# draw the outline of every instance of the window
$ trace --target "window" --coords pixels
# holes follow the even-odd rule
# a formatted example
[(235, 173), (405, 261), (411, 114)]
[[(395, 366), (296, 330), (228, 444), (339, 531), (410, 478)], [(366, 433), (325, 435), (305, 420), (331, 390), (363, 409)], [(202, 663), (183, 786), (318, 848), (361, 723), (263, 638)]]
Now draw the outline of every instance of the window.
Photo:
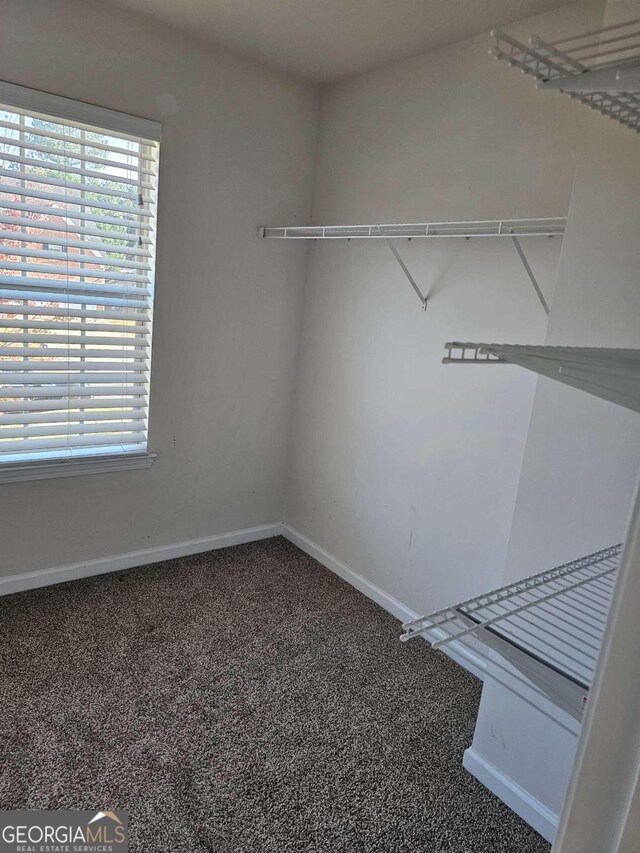
[(0, 82), (0, 481), (130, 467), (145, 467), (153, 461), (147, 447), (159, 144), (159, 127), (156, 123)]

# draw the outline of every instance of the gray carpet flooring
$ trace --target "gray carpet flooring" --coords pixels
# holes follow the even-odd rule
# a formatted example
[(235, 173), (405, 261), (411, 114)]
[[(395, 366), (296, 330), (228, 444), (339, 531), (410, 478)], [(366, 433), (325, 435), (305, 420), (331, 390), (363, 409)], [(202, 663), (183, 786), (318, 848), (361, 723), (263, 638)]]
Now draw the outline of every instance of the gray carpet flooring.
[(0, 809), (128, 809), (132, 853), (521, 853), (547, 853), (550, 846), (461, 768), (462, 753), (471, 741), (481, 686), (477, 680), (423, 642), (398, 643), (398, 622), (286, 541), (280, 538), (0, 598), (0, 662), (3, 675), (0, 723)]

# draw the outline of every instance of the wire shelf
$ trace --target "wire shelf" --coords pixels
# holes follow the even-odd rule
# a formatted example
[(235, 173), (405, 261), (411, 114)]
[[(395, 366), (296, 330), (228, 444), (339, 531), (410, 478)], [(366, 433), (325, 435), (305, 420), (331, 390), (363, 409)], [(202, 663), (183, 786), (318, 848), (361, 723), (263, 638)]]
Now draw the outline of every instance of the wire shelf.
[(547, 315), (549, 308), (519, 241), (519, 237), (544, 237), (563, 236), (566, 225), (566, 217), (454, 221), (449, 222), (314, 226), (261, 226), (257, 229), (260, 239), (322, 240), (384, 239), (420, 301), (422, 311), (426, 310), (428, 298), (423, 292), (393, 243), (393, 238), (436, 238), (507, 237), (511, 239), (530, 280)]
[(262, 238), (293, 239), (378, 239), (403, 238), (468, 237), (498, 237), (563, 236), (566, 224), (566, 217), (543, 218), (482, 220), (421, 223), (402, 223), (358, 225), (300, 226), (262, 226), (258, 228), (258, 235)]
[(441, 648), (453, 643), (463, 643), (474, 637), (505, 656), (547, 693), (552, 689), (555, 697), (564, 695), (565, 708), (579, 718), (593, 677), (623, 545), (618, 544), (462, 602), (405, 624), (401, 640), (406, 641), (416, 636), (424, 636), (431, 641), (434, 648)]
[(501, 31), (492, 31), (496, 43), (489, 53), (539, 80), (537, 88), (561, 91), (636, 132), (640, 132), (640, 18), (630, 21), (553, 42), (546, 42), (536, 36), (531, 37), (527, 46)]
[(640, 413), (640, 349), (571, 347), (539, 346), (460, 342), (445, 343), (447, 354), (443, 359), (444, 364), (495, 364), (512, 363), (624, 407)]

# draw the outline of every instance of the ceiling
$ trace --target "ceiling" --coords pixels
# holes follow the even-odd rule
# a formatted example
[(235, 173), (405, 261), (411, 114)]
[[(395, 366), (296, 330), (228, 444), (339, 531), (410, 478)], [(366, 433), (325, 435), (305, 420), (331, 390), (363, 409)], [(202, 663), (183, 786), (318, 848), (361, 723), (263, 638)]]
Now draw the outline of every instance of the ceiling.
[(319, 82), (332, 82), (514, 21), (564, 5), (563, 0), (101, 0), (150, 18), (156, 19), (220, 45), (224, 45), (289, 72)]

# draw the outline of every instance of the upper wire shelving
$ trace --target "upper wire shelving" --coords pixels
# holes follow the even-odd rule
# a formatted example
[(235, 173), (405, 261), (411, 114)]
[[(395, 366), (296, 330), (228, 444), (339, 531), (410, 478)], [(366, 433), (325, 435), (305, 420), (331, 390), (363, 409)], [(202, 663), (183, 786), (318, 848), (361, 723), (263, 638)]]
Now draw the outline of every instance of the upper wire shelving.
[(281, 226), (259, 226), (257, 235), (262, 238), (293, 239), (388, 239), (393, 238), (480, 237), (501, 237), (563, 236), (566, 225), (566, 217), (516, 219), (471, 220), (439, 222), (375, 224), (355, 225)]
[(560, 237), (564, 234), (567, 221), (566, 217), (549, 217), (543, 218), (478, 220), (438, 222), (354, 225), (282, 226), (259, 226), (258, 235), (261, 239), (316, 240), (384, 239), (420, 301), (422, 310), (426, 309), (428, 298), (421, 290), (392, 240), (399, 238), (445, 238), (505, 237), (511, 239), (530, 281), (545, 312), (549, 316), (549, 308), (520, 242), (521, 237)]
[(495, 41), (491, 54), (537, 79), (539, 89), (561, 91), (580, 102), (635, 131), (640, 133), (640, 19), (635, 19), (550, 42), (533, 35), (526, 45), (497, 29), (491, 33)]

